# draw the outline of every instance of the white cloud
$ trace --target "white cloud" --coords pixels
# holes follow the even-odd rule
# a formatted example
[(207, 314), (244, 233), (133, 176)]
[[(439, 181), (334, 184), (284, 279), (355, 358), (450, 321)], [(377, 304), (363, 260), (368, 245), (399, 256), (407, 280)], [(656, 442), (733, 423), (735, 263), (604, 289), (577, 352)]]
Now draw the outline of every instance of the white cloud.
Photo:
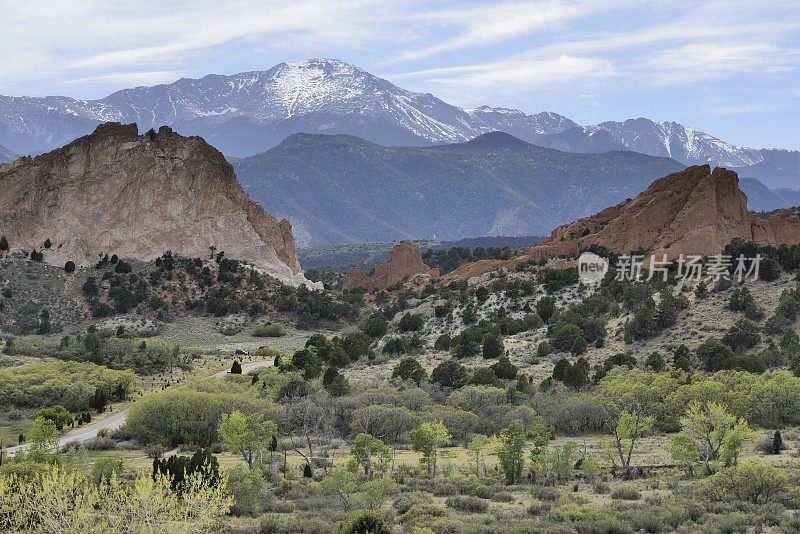
[(586, 57), (578, 57), (564, 55), (554, 58), (542, 58), (519, 56), (496, 62), (448, 68), (432, 69), (402, 74), (393, 77), (414, 79), (420, 84), (432, 85), (444, 93), (451, 93), (458, 90), (471, 101), (478, 102), (493, 94), (516, 94), (534, 89), (543, 88), (553, 84), (582, 79), (595, 79), (606, 78), (614, 75), (614, 67), (611, 61), (602, 58)]
[(121, 84), (127, 87), (132, 87), (146, 85), (151, 85), (172, 82), (179, 78), (188, 76), (187, 71), (166, 70), (161, 71), (129, 72), (112, 73), (89, 77), (72, 79), (64, 83), (71, 84), (79, 84), (106, 83)]
[(641, 66), (649, 71), (649, 77), (657, 83), (668, 84), (695, 82), (701, 80), (726, 78), (734, 75), (753, 72), (766, 73), (782, 72), (797, 64), (800, 59), (800, 49), (785, 49), (767, 42), (739, 41), (731, 41), (697, 42), (657, 52), (643, 62)]
[(453, 26), (462, 28), (453, 38), (444, 38), (435, 44), (406, 51), (399, 54), (392, 62), (406, 61), (430, 57), (449, 51), (483, 46), (523, 35), (573, 19), (585, 16), (599, 8), (599, 3), (557, 2), (522, 2), (512, 1), (499, 4), (488, 4), (465, 9), (453, 9), (423, 13), (417, 17), (424, 21), (448, 27)]

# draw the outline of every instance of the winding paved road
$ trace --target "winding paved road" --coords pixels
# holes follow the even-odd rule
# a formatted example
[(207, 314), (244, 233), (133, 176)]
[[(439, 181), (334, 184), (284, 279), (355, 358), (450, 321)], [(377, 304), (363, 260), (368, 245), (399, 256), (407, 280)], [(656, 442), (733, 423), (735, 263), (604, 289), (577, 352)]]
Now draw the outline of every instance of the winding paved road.
[[(117, 430), (123, 426), (127, 418), (128, 410), (126, 409), (95, 423), (79, 428), (70, 431), (60, 437), (58, 443), (59, 449), (70, 443), (82, 443), (97, 436), (103, 430), (110, 432)], [(242, 374), (246, 374), (257, 369), (274, 365), (274, 360), (263, 360), (265, 361), (242, 362)], [(27, 450), (30, 446), (28, 443), (4, 449), (4, 454), (10, 457), (14, 456), (17, 452)], [(227, 371), (221, 371), (211, 376), (214, 378), (222, 378), (230, 373)]]

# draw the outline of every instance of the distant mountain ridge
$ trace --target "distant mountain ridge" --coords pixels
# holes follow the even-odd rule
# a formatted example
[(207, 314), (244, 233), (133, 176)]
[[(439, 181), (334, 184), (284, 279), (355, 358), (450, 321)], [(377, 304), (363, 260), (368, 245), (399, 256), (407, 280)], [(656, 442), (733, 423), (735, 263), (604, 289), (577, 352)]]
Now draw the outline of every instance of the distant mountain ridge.
[(684, 168), (678, 161), (625, 151), (597, 154), (574, 154), (536, 146), (501, 132), (490, 132), (464, 143), (423, 147), (384, 147), (352, 136), (295, 134), (270, 151), (235, 162), (235, 171), (244, 189), (268, 211), (291, 220), (299, 246), (327, 243), (368, 242), (410, 239), (451, 240), (480, 235), (544, 235), (556, 226), (607, 207), (641, 191), (653, 178)]
[(143, 130), (168, 125), (184, 135), (199, 135), (230, 157), (247, 157), (278, 145), (285, 137), (299, 132), (354, 135), (384, 146), (421, 146), (465, 141), (491, 131), (504, 131), (526, 141), (561, 150), (576, 152), (597, 152), (627, 150), (676, 159), (685, 164), (707, 163), (735, 168), (742, 176), (755, 176), (771, 187), (800, 187), (800, 151), (740, 148), (703, 132), (672, 122), (661, 123), (642, 118), (584, 126), (551, 111), (529, 115), (519, 110), (485, 106), (467, 110), (447, 103), (430, 94), (408, 91), (352, 65), (336, 59), (311, 59), (300, 62), (279, 64), (267, 70), (229, 75), (209, 75), (199, 79), (180, 79), (175, 83), (125, 89), (98, 100), (81, 100), (58, 96), (38, 98), (0, 96), (0, 144), (19, 154), (35, 154), (56, 148), (92, 131), (98, 123), (107, 121), (136, 122)]

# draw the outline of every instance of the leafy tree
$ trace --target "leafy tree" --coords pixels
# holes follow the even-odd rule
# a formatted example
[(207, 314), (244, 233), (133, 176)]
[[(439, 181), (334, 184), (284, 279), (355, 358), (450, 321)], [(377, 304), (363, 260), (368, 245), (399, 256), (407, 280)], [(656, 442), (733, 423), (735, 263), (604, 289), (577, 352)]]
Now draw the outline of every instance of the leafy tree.
[(692, 368), (691, 353), (690, 349), (686, 345), (682, 344), (675, 350), (673, 357), (673, 366), (677, 369), (689, 372)]
[(385, 519), (375, 512), (371, 511), (362, 511), (349, 520), (337, 523), (337, 524), (332, 534), (391, 534), (394, 530), (386, 523)]
[(694, 401), (689, 406), (685, 414), (680, 420), (682, 431), (697, 444), (700, 460), (703, 464), (706, 474), (711, 474), (714, 470), (715, 463), (723, 456), (730, 462), (735, 463), (742, 446), (747, 441), (753, 437), (746, 422), (730, 414), (723, 405), (713, 402), (704, 404)]
[(370, 337), (364, 333), (355, 331), (347, 334), (342, 338), (342, 346), (352, 362), (368, 356), (370, 352)]
[(549, 341), (543, 340), (545, 341), (540, 342), (537, 348), (537, 355), (536, 353), (537, 358), (543, 358), (549, 355), (552, 351)]
[(707, 371), (714, 372), (723, 368), (726, 362), (733, 358), (735, 354), (729, 346), (716, 339), (709, 339), (700, 345), (696, 350), (697, 357)]
[(486, 436), (481, 434), (476, 434), (471, 440), (467, 448), (469, 452), (471, 461), (475, 469), (475, 473), (476, 477), (481, 477), (485, 472), (485, 464), (484, 459), (486, 454), (493, 446), (493, 440)]
[(633, 413), (626, 411), (622, 411), (619, 416), (616, 424), (612, 429), (612, 439), (611, 446), (605, 445), (607, 453), (613, 464), (622, 468), (626, 476), (630, 476), (632, 465), (631, 466), (633, 452), (638, 442), (648, 430), (649, 431), (653, 424), (653, 417), (644, 415), (640, 412)]
[(499, 382), (498, 378), (493, 369), (489, 367), (478, 367), (473, 370), (470, 380), (470, 384), (477, 385), (498, 386)]
[(575, 354), (580, 354), (586, 350), (587, 346), (587, 342), (584, 336), (584, 332), (578, 325), (570, 323), (564, 323), (556, 326), (551, 337), (551, 342), (554, 348), (561, 352), (572, 352)]
[(694, 476), (694, 467), (700, 458), (700, 452), (698, 444), (690, 435), (685, 432), (680, 432), (672, 438), (667, 450), (678, 465), (682, 466), (689, 476)]
[(352, 459), (356, 465), (363, 467), (365, 476), (371, 481), (376, 471), (380, 478), (385, 474), (388, 468), (392, 455), (391, 449), (381, 440), (369, 434), (363, 433), (357, 435), (351, 448), (351, 455)]
[(272, 421), (259, 414), (246, 415), (237, 410), (223, 416), (219, 430), (219, 434), (229, 451), (242, 457), (251, 469), (256, 459), (262, 466), (264, 461), (264, 451), (268, 449), (272, 440), (277, 434), (277, 425)]
[(512, 485), (517, 483), (521, 480), (524, 463), (524, 458), (523, 451), (526, 439), (526, 434), (525, 429), (521, 421), (516, 420), (501, 431), (497, 448), (497, 455), (502, 469), (504, 473), (507, 484)]
[(769, 256), (762, 258), (759, 268), (759, 278), (764, 281), (774, 281), (780, 278), (781, 272), (780, 265), (777, 260)]
[(418, 384), (426, 379), (427, 379), (427, 374), (419, 362), (413, 358), (409, 357), (407, 358), (403, 358), (395, 367), (392, 374), (392, 378), (399, 378), (403, 380), (412, 380)]
[(439, 384), (445, 387), (456, 389), (460, 388), (467, 384), (469, 377), (468, 371), (463, 365), (459, 364), (457, 360), (452, 359), (443, 362), (434, 369), (431, 374), (431, 381)]
[(333, 379), (330, 384), (326, 388), (330, 395), (334, 397), (342, 397), (350, 393), (350, 386), (345, 376), (337, 372), (336, 376)]
[(73, 418), (72, 414), (67, 409), (62, 406), (56, 405), (56, 406), (40, 409), (36, 414), (36, 418), (41, 417), (54, 423), (57, 431), (63, 431), (64, 428), (72, 422)]
[(27, 438), (31, 445), (31, 449), (35, 451), (47, 452), (55, 450), (58, 445), (58, 432), (55, 423), (51, 420), (41, 416), (36, 417), (27, 434)]
[(452, 437), (447, 428), (440, 422), (426, 422), (409, 432), (409, 438), (411, 441), (413, 450), (417, 452), (421, 452), (423, 456), (422, 462), (426, 467), (427, 473), (435, 478), (437, 471), (438, 449), (451, 441)]

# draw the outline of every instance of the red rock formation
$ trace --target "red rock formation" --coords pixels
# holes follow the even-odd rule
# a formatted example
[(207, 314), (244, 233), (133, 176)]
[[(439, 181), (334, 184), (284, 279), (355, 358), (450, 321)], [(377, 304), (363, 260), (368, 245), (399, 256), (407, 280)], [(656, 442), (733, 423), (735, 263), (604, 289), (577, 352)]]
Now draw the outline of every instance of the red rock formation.
[(729, 242), (738, 238), (766, 245), (796, 244), (800, 242), (800, 219), (788, 210), (782, 210), (765, 219), (747, 210), (747, 198), (739, 188), (738, 176), (734, 172), (718, 167), (712, 172), (708, 165), (691, 167), (657, 180), (636, 198), (609, 208), (593, 216), (556, 228), (543, 243), (531, 249), (524, 255), (499, 265), (495, 262), (474, 263), (465, 265), (441, 279), (441, 283), (463, 280), (502, 268), (512, 269), (524, 262), (542, 258), (575, 255), (593, 245), (600, 245), (618, 254), (640, 251), (674, 259), (681, 255), (718, 255)]
[(25, 250), (40, 249), (47, 238), (54, 245), (44, 252), (46, 262), (62, 266), (69, 259), (80, 265), (94, 264), (99, 255), (107, 253), (130, 259), (150, 260), (169, 250), (186, 257), (206, 257), (212, 245), (229, 257), (247, 261), (266, 273), (291, 284), (308, 283), (300, 271), (290, 221), (276, 219), (248, 197), (237, 181), (233, 169), (222, 154), (199, 137), (182, 137), (167, 127), (139, 136), (136, 124), (109, 123), (98, 126), (95, 132), (50, 153), (0, 166), (0, 235), (6, 235), (12, 248)]
[(347, 290), (362, 288), (370, 292), (380, 291), (405, 280), (421, 275), (431, 278), (438, 278), (439, 274), (438, 269), (432, 269), (423, 262), (420, 248), (409, 241), (401, 241), (391, 250), (389, 261), (379, 265), (375, 269), (372, 277), (367, 277), (361, 270), (355, 269), (349, 272), (343, 288)]

